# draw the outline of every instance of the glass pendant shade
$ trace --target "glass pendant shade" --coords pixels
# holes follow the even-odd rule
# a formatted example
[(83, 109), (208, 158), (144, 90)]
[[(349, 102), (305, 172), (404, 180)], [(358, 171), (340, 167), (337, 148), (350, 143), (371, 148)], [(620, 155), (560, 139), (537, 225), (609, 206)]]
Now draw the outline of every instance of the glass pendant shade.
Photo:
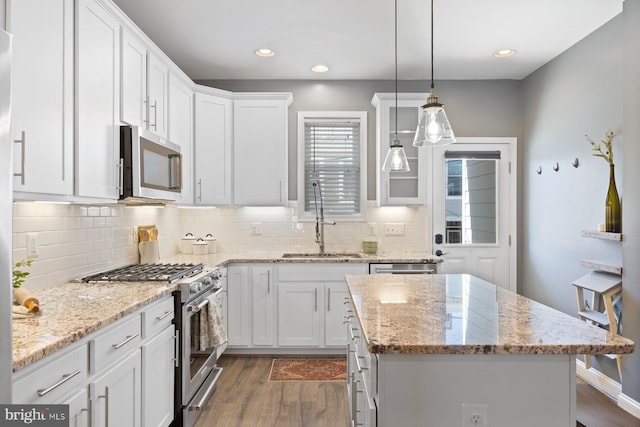
[(395, 171), (399, 171), (406, 172), (410, 171), (409, 164), (403, 147), (398, 140), (394, 140), (392, 145), (390, 146), (383, 165), (382, 170), (386, 172)]
[(430, 147), (447, 145), (455, 142), (455, 136), (442, 104), (437, 102), (437, 96), (432, 92), (429, 97), (427, 104), (423, 106), (420, 116), (413, 145), (417, 147), (425, 146)]

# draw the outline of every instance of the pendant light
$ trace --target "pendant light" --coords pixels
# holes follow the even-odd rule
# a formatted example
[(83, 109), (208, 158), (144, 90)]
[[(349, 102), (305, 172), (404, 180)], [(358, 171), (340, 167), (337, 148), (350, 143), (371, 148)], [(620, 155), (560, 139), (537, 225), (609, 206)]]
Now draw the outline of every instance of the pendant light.
[(433, 0), (431, 0), (431, 83), (430, 92), (426, 104), (421, 107), (422, 109), (413, 145), (418, 147), (427, 146), (429, 147), (446, 145), (455, 142), (455, 136), (446, 115), (443, 104), (439, 103), (434, 87), (433, 45), (434, 47), (433, 13), (434, 9), (433, 4)]
[(383, 164), (382, 170), (385, 172), (396, 171), (407, 172), (410, 170), (409, 165), (403, 145), (401, 144), (397, 134), (398, 122), (398, 83), (397, 70), (398, 66), (397, 51), (397, 0), (395, 0), (395, 58), (395, 134)]

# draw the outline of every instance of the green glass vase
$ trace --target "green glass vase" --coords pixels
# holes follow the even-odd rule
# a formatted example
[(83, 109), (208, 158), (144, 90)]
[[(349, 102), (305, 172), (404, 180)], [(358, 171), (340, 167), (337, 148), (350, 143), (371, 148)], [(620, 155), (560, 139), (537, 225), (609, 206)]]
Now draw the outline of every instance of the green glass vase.
[(615, 182), (615, 171), (614, 164), (610, 164), (610, 176), (609, 185), (606, 198), (605, 207), (605, 232), (620, 233), (622, 232), (621, 225), (621, 208), (620, 201)]

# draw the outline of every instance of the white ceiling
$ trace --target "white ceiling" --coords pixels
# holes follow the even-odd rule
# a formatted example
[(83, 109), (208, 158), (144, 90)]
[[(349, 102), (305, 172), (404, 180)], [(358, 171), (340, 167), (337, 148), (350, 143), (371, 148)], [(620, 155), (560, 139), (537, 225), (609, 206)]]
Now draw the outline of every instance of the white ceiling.
[[(180, 67), (193, 79), (394, 79), (394, 1), (387, 0), (114, 0), (131, 19)], [(622, 0), (435, 0), (435, 79), (522, 79), (622, 11)], [(398, 34), (399, 80), (429, 79), (429, 0), (398, 0)], [(500, 59), (493, 57), (493, 51), (507, 48), (517, 49), (518, 53), (510, 58)], [(277, 51), (276, 57), (260, 58), (254, 54), (256, 49), (266, 47)], [(330, 66), (330, 72), (323, 74), (312, 73), (310, 67), (319, 63)]]

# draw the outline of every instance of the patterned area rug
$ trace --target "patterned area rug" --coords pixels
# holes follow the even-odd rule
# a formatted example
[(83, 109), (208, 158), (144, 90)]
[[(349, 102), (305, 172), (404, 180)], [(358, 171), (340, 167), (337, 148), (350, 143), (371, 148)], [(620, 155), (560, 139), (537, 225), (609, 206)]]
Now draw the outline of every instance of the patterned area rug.
[(269, 382), (285, 382), (308, 381), (346, 381), (346, 358), (342, 357), (336, 358), (324, 358), (314, 359), (292, 358), (281, 358), (273, 359), (272, 365), (269, 377)]

